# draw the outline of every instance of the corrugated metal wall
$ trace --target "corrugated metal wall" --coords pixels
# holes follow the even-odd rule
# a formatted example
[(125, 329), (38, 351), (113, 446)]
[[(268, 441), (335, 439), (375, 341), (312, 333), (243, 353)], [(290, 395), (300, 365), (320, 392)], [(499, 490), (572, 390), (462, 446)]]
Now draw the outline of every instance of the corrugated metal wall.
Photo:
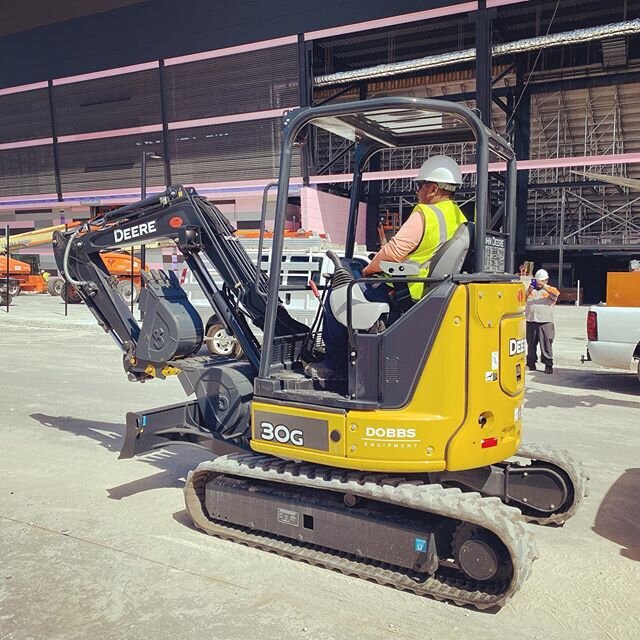
[[(169, 159), (174, 183), (212, 183), (277, 177), (282, 118), (267, 117), (257, 112), (294, 107), (299, 101), (297, 45), (285, 45), (117, 75), (55, 83), (51, 88), (51, 106), (47, 88), (0, 95), (0, 143), (16, 144), (33, 139), (57, 137), (57, 156), (62, 194), (139, 188), (142, 152), (151, 151)], [(53, 144), (35, 147), (0, 149), (0, 196), (56, 193), (56, 186)], [(147, 162), (147, 180), (150, 187), (165, 184), (165, 162), (155, 160)], [(161, 73), (164, 73), (165, 110), (168, 132), (165, 147), (162, 130)], [(193, 120), (230, 116), (233, 122), (194, 127)], [(145, 132), (125, 131), (118, 135), (122, 129), (135, 129), (146, 126)], [(243, 114), (252, 114), (247, 121), (237, 121)], [(295, 173), (300, 170), (297, 156), (293, 163)]]
[(171, 121), (177, 121), (260, 111), (293, 106), (299, 104), (297, 45), (281, 46), (167, 67), (165, 71), (166, 83), (167, 117)]
[(52, 88), (55, 113), (56, 131), (58, 136), (156, 124), (161, 122), (160, 86), (158, 69), (138, 72), (56, 86)]
[[(141, 159), (143, 151), (154, 151), (162, 154), (162, 133), (143, 136), (123, 136), (60, 144), (58, 148), (62, 193), (83, 191), (87, 192), (122, 188), (139, 187), (141, 171)], [(164, 168), (161, 162), (147, 162), (147, 180), (150, 185), (164, 184)]]
[(4, 197), (35, 194), (51, 194), (56, 192), (54, 172), (53, 149), (51, 145), (38, 146), (4, 150), (0, 150), (0, 196)]
[[(3, 62), (0, 87), (39, 81), (52, 77), (70, 76), (104, 69), (239, 45), (396, 15), (460, 4), (466, 0), (341, 0), (307, 0), (295, 3), (278, 0), (267, 2), (263, 0), (191, 0), (187, 3), (180, 0), (152, 0), (127, 7), (45, 26), (0, 38), (0, 58)], [(82, 4), (77, 0), (73, 3), (50, 2), (50, 4)], [(5, 0), (4, 5), (18, 3)]]
[(46, 88), (0, 96), (0, 143), (37, 139), (51, 137), (51, 122), (48, 92)]
[[(275, 177), (278, 173), (280, 144), (281, 140), (281, 120), (271, 118), (252, 122), (236, 123), (171, 131), (169, 146), (172, 168), (173, 182), (187, 184), (198, 183), (250, 180)], [(292, 165), (294, 174), (299, 171), (299, 158), (297, 153)]]

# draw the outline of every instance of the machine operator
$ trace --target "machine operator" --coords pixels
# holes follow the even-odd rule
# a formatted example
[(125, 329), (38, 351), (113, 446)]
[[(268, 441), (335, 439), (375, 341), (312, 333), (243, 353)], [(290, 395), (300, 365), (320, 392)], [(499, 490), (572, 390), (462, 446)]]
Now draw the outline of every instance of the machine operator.
[[(362, 272), (362, 277), (372, 277), (383, 274), (380, 265), (381, 261), (417, 263), (420, 268), (419, 277), (426, 278), (429, 273), (429, 262), (442, 244), (451, 238), (460, 225), (468, 221), (453, 199), (455, 190), (462, 182), (461, 168), (454, 159), (444, 155), (430, 157), (423, 163), (415, 179), (415, 184), (418, 202), (409, 217), (396, 234), (373, 258), (370, 263)], [(341, 382), (346, 378), (347, 368), (348, 334), (347, 328), (335, 319), (328, 300), (325, 305), (323, 332), (326, 354), (323, 362), (307, 364), (305, 374), (322, 382)], [(386, 302), (393, 291), (393, 284), (387, 282), (381, 277), (379, 283), (367, 283), (361, 285), (365, 296), (369, 301)], [(407, 283), (411, 301), (421, 300), (424, 290), (423, 282)]]

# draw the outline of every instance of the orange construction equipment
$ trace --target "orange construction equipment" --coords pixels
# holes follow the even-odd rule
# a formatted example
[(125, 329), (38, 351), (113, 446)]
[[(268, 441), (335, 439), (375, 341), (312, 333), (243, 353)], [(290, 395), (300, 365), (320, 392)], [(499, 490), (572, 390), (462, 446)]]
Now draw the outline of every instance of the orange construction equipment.
[(40, 273), (32, 274), (31, 264), (9, 257), (7, 261), (7, 255), (0, 255), (0, 277), (8, 275), (17, 282), (11, 287), (9, 293), (13, 296), (17, 295), (22, 291), (26, 291), (40, 293), (44, 293), (47, 289), (47, 285), (44, 279)]
[[(106, 252), (100, 254), (103, 261), (111, 277), (117, 281), (116, 288), (126, 303), (137, 302), (141, 287), (141, 260), (136, 257), (132, 258), (130, 253), (123, 252)], [(72, 285), (64, 282), (62, 277), (49, 278), (49, 292), (56, 296), (56, 285), (61, 284), (59, 295), (69, 303), (74, 304), (82, 302), (80, 296)], [(131, 276), (133, 270), (133, 279)]]
[(617, 307), (640, 307), (640, 271), (632, 271), (628, 272), (607, 272), (606, 306)]
[[(50, 244), (54, 232), (78, 226), (79, 222), (74, 222), (67, 225), (58, 225), (13, 235), (8, 240), (4, 238), (0, 239), (0, 275), (7, 275), (7, 251), (12, 252), (26, 248)], [(37, 268), (35, 270), (29, 262), (13, 258), (9, 253), (8, 262), (8, 272), (10, 277), (18, 281), (18, 284), (11, 287), (11, 295), (16, 296), (22, 291), (40, 293), (47, 293), (47, 281), (42, 275)]]
[[(69, 302), (80, 302), (80, 298), (70, 290), (65, 294), (61, 291), (62, 279), (54, 277), (46, 279), (39, 273), (33, 273), (34, 269), (28, 262), (9, 257), (9, 277), (18, 281), (17, 285), (13, 285), (10, 292), (13, 297), (23, 291), (57, 294), (67, 295)], [(130, 252), (105, 252), (102, 257), (110, 275), (118, 279), (118, 289), (127, 301), (132, 294), (136, 300), (141, 284), (141, 261), (137, 258), (133, 257), (133, 289), (131, 285), (132, 260)], [(10, 251), (14, 251), (51, 244), (54, 232), (72, 229), (80, 225), (80, 221), (67, 224), (58, 225), (14, 235), (9, 237), (8, 247)], [(7, 239), (1, 238), (0, 244), (0, 261), (0, 277), (7, 274)], [(60, 287), (56, 287), (56, 281), (59, 281)]]
[[(109, 252), (101, 254), (101, 257), (107, 267), (110, 275), (117, 277), (119, 280), (125, 278), (130, 280), (131, 274), (131, 255), (126, 252)], [(139, 258), (133, 257), (133, 279), (137, 286), (140, 286), (140, 280), (141, 262)]]

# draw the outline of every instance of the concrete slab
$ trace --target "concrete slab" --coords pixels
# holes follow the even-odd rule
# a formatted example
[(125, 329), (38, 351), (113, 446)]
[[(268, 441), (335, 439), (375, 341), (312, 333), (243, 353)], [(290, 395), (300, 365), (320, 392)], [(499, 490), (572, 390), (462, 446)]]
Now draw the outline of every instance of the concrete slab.
[(634, 375), (578, 364), (584, 345), (584, 309), (558, 307), (557, 372), (551, 377), (540, 372), (529, 375), (525, 414), (527, 439), (569, 449), (584, 461), (591, 476), (591, 494), (581, 512), (562, 528), (534, 528), (541, 556), (523, 590), (499, 613), (482, 613), (432, 601), (206, 536), (192, 528), (184, 512), (181, 488), (186, 472), (207, 456), (197, 450), (164, 451), (144, 459), (117, 461), (127, 411), (180, 401), (185, 397), (176, 379), (139, 384), (127, 382), (121, 368), (121, 354), (83, 306), (74, 307), (73, 325), (60, 314), (60, 304), (48, 296), (19, 296), (8, 317), (0, 310), (0, 348), (5, 366), (0, 395), (0, 639), (200, 639), (421, 639), (614, 639), (637, 638), (640, 632), (640, 500), (639, 425), (640, 385)]
[(65, 303), (60, 297), (47, 294), (21, 294), (13, 299), (8, 312), (5, 306), (0, 306), (0, 326), (25, 325), (31, 327), (66, 329), (85, 328), (95, 328), (99, 330), (94, 317), (87, 309), (84, 304), (67, 304), (65, 312)]

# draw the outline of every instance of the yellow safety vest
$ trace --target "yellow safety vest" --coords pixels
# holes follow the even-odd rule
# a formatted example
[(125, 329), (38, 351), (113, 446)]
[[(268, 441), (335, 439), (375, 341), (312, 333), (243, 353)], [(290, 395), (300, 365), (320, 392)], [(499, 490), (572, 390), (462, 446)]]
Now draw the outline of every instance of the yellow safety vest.
[[(433, 205), (417, 204), (412, 212), (419, 211), (423, 217), (424, 228), (422, 240), (415, 250), (405, 258), (405, 262), (409, 261), (420, 265), (419, 278), (425, 278), (429, 276), (430, 261), (442, 244), (451, 238), (460, 225), (468, 221), (456, 203), (451, 200), (445, 200)], [(424, 283), (407, 283), (412, 300), (417, 301), (422, 298), (424, 291)]]

